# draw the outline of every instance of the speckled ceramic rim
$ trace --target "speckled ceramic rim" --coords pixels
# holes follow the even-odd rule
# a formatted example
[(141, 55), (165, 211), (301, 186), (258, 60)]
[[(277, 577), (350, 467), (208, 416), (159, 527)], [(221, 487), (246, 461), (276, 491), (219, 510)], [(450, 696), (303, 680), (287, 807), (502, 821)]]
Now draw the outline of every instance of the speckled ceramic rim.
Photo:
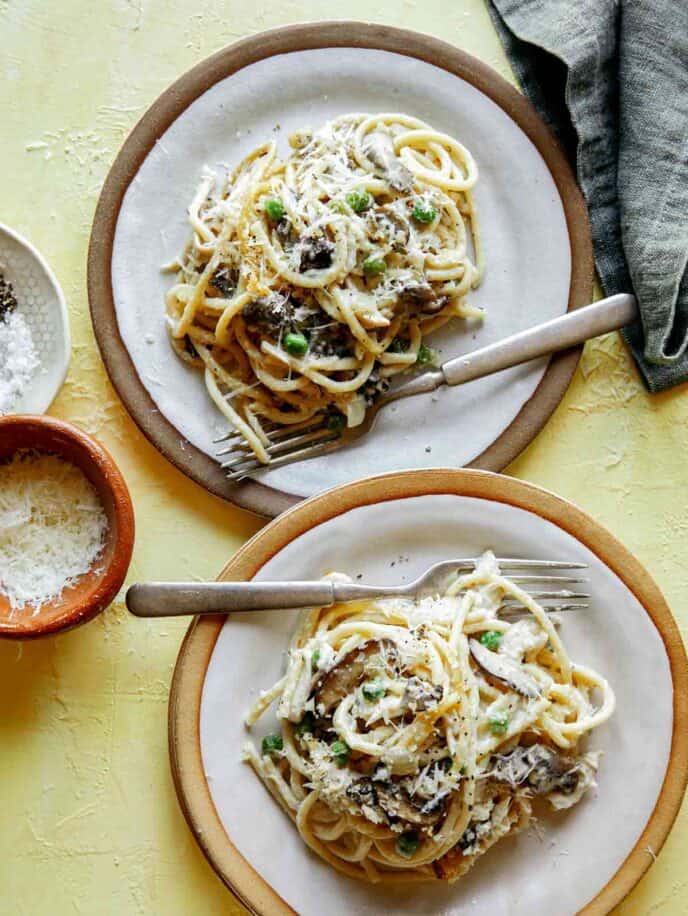
[(124, 582), (132, 556), (135, 533), (134, 511), (127, 485), (112, 456), (99, 442), (75, 426), (51, 417), (28, 415), (14, 415), (0, 418), (0, 457), (6, 451), (1, 444), (16, 441), (19, 447), (58, 455), (77, 464), (91, 481), (102, 500), (108, 515), (108, 529), (106, 544), (110, 559), (97, 584), (86, 596), (68, 603), (58, 616), (45, 620), (40, 613), (27, 619), (0, 620), (0, 638), (17, 639), (33, 639), (65, 631), (90, 621), (110, 605)]
[[(678, 812), (688, 779), (688, 664), (680, 633), (661, 592), (646, 571), (612, 535), (569, 502), (531, 484), (500, 475), (474, 470), (441, 469), (397, 472), (351, 483), (307, 500), (269, 524), (243, 546), (221, 573), (219, 580), (249, 581), (274, 555), (306, 531), (352, 509), (371, 504), (433, 494), (453, 494), (505, 503), (534, 513), (575, 537), (613, 571), (637, 598), (658, 630), (667, 652), (674, 689), (672, 747), (665, 777), (654, 810), (635, 846), (613, 877), (581, 911), (589, 916), (609, 913), (630, 891), (653, 862), (647, 850), (660, 851)], [(200, 740), (200, 706), (206, 671), (225, 618), (215, 616), (194, 619), (182, 645), (173, 678), (169, 708), (169, 744), (172, 770), (178, 797), (186, 818), (204, 854), (223, 881), (252, 912), (268, 916), (293, 912), (238, 852), (224, 830), (213, 803), (203, 769)]]
[[(326, 22), (296, 25), (260, 33), (223, 49), (182, 76), (158, 98), (129, 135), (108, 175), (99, 200), (92, 229), (88, 260), (88, 291), (95, 334), (110, 378), (135, 422), (155, 447), (184, 473), (214, 494), (261, 516), (275, 516), (302, 499), (252, 480), (231, 484), (217, 462), (186, 441), (157, 408), (138, 375), (119, 333), (112, 291), (111, 262), (116, 225), (124, 194), (156, 141), (172, 123), (198, 96), (222, 79), (255, 62), (277, 54), (317, 48), (338, 47), (370, 48), (403, 54), (431, 63), (465, 80), (498, 104), (532, 141), (549, 168), (563, 203), (571, 247), (572, 269), (568, 310), (590, 303), (592, 294), (593, 262), (587, 211), (572, 173), (558, 145), (529, 102), (520, 93), (482, 62), (446, 43), (426, 35), (390, 27), (357, 22)], [(534, 393), (510, 425), (468, 466), (499, 471), (515, 458), (540, 431), (563, 396), (577, 366), (581, 348), (555, 355)]]

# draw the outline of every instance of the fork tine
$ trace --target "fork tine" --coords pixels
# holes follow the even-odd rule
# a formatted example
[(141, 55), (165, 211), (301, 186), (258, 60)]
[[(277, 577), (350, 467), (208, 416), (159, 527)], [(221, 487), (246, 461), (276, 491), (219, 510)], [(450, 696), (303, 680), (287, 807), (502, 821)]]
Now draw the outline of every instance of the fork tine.
[(217, 438), (212, 440), (212, 444), (216, 445), (227, 441), (232, 438), (236, 437), (236, 432), (232, 427), (225, 434)]
[[(300, 432), (304, 433), (326, 428), (323, 423), (320, 417), (317, 423), (311, 423), (308, 425), (298, 424), (294, 427), (279, 427), (276, 432), (272, 432), (268, 433), (268, 439), (271, 444), (286, 438), (296, 432)], [(233, 444), (228, 448), (221, 451), (217, 452), (217, 457), (223, 457), (231, 454), (240, 449), (244, 450), (248, 452), (251, 448), (249, 444), (241, 436), (241, 440), (238, 444)], [(226, 468), (226, 463), (221, 466)], [(270, 453), (270, 447), (266, 450)]]
[[(590, 603), (569, 603), (544, 607), (543, 610), (548, 614), (578, 610), (590, 610)], [(499, 609), (499, 613), (512, 618), (521, 616), (526, 617), (530, 615), (530, 611), (521, 604), (514, 604), (510, 605), (506, 604)]]
[(276, 442), (289, 436), (296, 432), (305, 433), (319, 429), (323, 429), (327, 428), (322, 417), (318, 417), (316, 422), (309, 421), (305, 424), (296, 424), (292, 426), (282, 428), (269, 436), (270, 442)]
[(497, 559), (501, 568), (515, 569), (524, 568), (566, 569), (583, 569), (587, 568), (587, 564), (583, 563), (567, 561), (539, 560), (507, 559)]
[[(300, 431), (307, 428), (311, 428), (319, 425), (323, 425), (325, 418), (321, 415), (317, 415), (308, 419), (295, 424), (285, 425), (270, 421), (262, 424), (262, 428), (270, 441), (275, 441), (296, 431)], [(215, 444), (225, 441), (230, 442), (238, 442), (242, 445), (247, 445), (246, 441), (243, 435), (237, 430), (232, 429), (224, 436), (214, 441)]]
[[(213, 444), (218, 444), (235, 440), (245, 443), (246, 441), (242, 433), (233, 427), (230, 428), (225, 435), (213, 440)], [(263, 430), (268, 436), (276, 430), (283, 429), (284, 427), (275, 423), (263, 424)]]
[(577, 598), (586, 599), (591, 597), (590, 593), (576, 592), (565, 590), (561, 590), (557, 591), (527, 591), (530, 597), (540, 600), (553, 599), (562, 599)]
[(212, 440), (213, 444), (218, 444), (226, 442), (237, 439), (245, 440), (243, 436), (237, 429), (232, 426), (230, 426), (226, 433), (216, 439)]
[[(497, 558), (497, 562), (502, 570), (509, 569), (520, 569), (541, 568), (549, 570), (588, 569), (587, 564), (567, 561), (539, 560), (503, 558)], [(470, 570), (474, 569), (479, 559), (470, 558), (465, 559), (460, 559), (456, 561), (456, 569), (466, 569)]]
[(519, 584), (541, 583), (555, 585), (573, 584), (584, 583), (590, 580), (578, 577), (538, 575), (525, 575), (523, 576), (509, 576), (510, 581)]
[(319, 441), (302, 449), (277, 456), (266, 465), (254, 460), (240, 467), (228, 472), (228, 479), (233, 480), (238, 480), (257, 470), (278, 467), (294, 462), (306, 460), (339, 448), (339, 442), (340, 438), (338, 433), (333, 433), (330, 437)]
[[(310, 442), (317, 442), (328, 436), (332, 437), (332, 431), (323, 426), (310, 432), (294, 436), (293, 437), (270, 445), (266, 450), (271, 457), (282, 452), (290, 452), (297, 448)], [(252, 454), (242, 454), (229, 461), (222, 463), (221, 468), (231, 471), (248, 461), (255, 460)]]

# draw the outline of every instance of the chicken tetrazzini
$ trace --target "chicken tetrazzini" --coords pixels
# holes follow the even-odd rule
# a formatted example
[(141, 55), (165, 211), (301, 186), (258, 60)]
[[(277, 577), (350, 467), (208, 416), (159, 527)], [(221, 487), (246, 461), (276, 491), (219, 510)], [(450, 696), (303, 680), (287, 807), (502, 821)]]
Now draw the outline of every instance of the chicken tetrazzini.
[(481, 263), (472, 193), (478, 174), (472, 155), (458, 141), (405, 114), (347, 114), (314, 131), (300, 131), (290, 136), (291, 154), (280, 160), (274, 140), (255, 149), (224, 181), (207, 170), (188, 211), (193, 233), (181, 255), (167, 266), (178, 274), (166, 297), (167, 317), (173, 345), (179, 357), (202, 370), (211, 399), (240, 433), (261, 462), (268, 463), (267, 432), (283, 425), (296, 430), (320, 420), (334, 431), (361, 423), (367, 406), (388, 386), (392, 375), (433, 361), (433, 351), (422, 342), (424, 336), (454, 318), (482, 317), (482, 312), (466, 303), (466, 294), (480, 282)]
[[(570, 659), (550, 615), (523, 590), (501, 574), (493, 555), (487, 552), (472, 573), (457, 578), (443, 595), (418, 599), (383, 599), (345, 604), (306, 612), (290, 646), (285, 675), (259, 698), (245, 720), (250, 729), (276, 701), (281, 733), (264, 737), (260, 754), (249, 741), (243, 755), (296, 825), (306, 844), (340, 872), (372, 881), (459, 879), (496, 841), (523, 828), (532, 820), (532, 798), (542, 797), (555, 809), (571, 808), (594, 783), (600, 753), (582, 751), (581, 739), (611, 716), (616, 700), (604, 677)], [(522, 612), (515, 617), (502, 606), (506, 598)]]

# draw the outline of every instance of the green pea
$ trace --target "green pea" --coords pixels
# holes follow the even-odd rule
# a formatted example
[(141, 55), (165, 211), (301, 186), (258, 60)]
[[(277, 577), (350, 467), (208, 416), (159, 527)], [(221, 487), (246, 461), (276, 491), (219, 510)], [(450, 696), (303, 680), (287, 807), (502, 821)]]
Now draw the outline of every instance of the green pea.
[(383, 685), (378, 682), (370, 682), (363, 685), (362, 692), (366, 700), (373, 701), (380, 699), (385, 695), (386, 691)]
[(283, 339), (283, 348), (292, 355), (297, 356), (302, 356), (308, 351), (308, 339), (301, 333), (289, 332)]
[(431, 348), (422, 343), (418, 350), (416, 362), (421, 365), (427, 365), (436, 361), (436, 352)]
[(350, 755), (350, 749), (346, 743), (340, 740), (336, 740), (331, 746), (331, 751), (336, 763), (340, 766), (344, 766), (347, 762)]
[(437, 216), (438, 211), (436, 209), (432, 204), (424, 200), (420, 199), (415, 204), (412, 211), (412, 215), (415, 220), (423, 224), (428, 224), (433, 222)]
[(510, 717), (506, 714), (499, 714), (489, 720), (489, 726), (494, 735), (501, 735), (506, 733), (508, 729), (510, 721)]
[(262, 753), (266, 756), (271, 756), (278, 755), (283, 749), (283, 739), (281, 735), (277, 734), (272, 734), (263, 738), (262, 743)]
[(268, 198), (265, 203), (264, 208), (269, 218), (274, 221), (279, 221), (285, 215), (285, 208), (281, 199), (277, 198)]
[(363, 270), (366, 275), (373, 276), (377, 276), (385, 272), (387, 266), (384, 259), (371, 256), (363, 260)]
[(348, 205), (354, 212), (359, 213), (366, 209), (370, 204), (371, 199), (369, 193), (364, 189), (359, 189), (346, 194), (345, 198)]
[(312, 712), (308, 711), (304, 715), (299, 723), (295, 727), (295, 732), (297, 736), (301, 737), (306, 734), (314, 732), (315, 722), (315, 717)]
[(404, 857), (409, 858), (414, 855), (418, 848), (420, 843), (417, 833), (410, 831), (412, 832), (406, 832), (400, 835), (397, 840), (396, 845), (397, 852)]
[(490, 630), (482, 633), (479, 638), (479, 642), (484, 646), (491, 650), (496, 650), (500, 646), (502, 639), (502, 634), (498, 631)]

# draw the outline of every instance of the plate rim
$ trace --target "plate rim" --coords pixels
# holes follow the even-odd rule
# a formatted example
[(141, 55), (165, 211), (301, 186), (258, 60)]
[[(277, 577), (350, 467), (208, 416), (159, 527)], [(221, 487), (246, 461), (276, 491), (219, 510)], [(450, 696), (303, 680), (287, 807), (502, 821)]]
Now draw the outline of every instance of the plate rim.
[[(111, 381), (128, 412), (146, 438), (172, 464), (211, 493), (261, 517), (274, 517), (304, 498), (250, 479), (237, 483), (230, 483), (217, 462), (192, 444), (164, 417), (141, 381), (119, 332), (112, 288), (111, 264), (116, 225), (125, 193), (156, 141), (180, 114), (209, 87), (254, 62), (282, 53), (320, 48), (349, 47), (384, 50), (421, 59), (464, 79), (496, 103), (533, 143), (549, 169), (562, 201), (571, 251), (571, 275), (568, 310), (588, 304), (592, 298), (594, 268), (590, 230), (586, 206), (571, 169), (555, 137), (526, 98), (487, 64), (449, 43), (420, 32), (363, 22), (338, 20), (285, 26), (258, 33), (225, 47), (187, 71), (158, 96), (130, 132), (109, 171), (100, 194), (92, 224), (87, 261), (87, 285), (91, 318), (100, 353)], [(582, 351), (582, 346), (553, 356), (536, 389), (511, 423), (467, 466), (500, 472), (535, 438), (561, 400), (572, 379)]]
[[(232, 558), (218, 576), (218, 581), (242, 581), (250, 579), (279, 551), (304, 532), (354, 508), (386, 501), (436, 494), (446, 494), (489, 499), (529, 511), (572, 535), (600, 559), (633, 593), (660, 634), (669, 661), (673, 690), (673, 720), (671, 749), (660, 792), (644, 829), (621, 866), (580, 912), (588, 916), (603, 916), (626, 897), (655, 860), (646, 850), (660, 851), (672, 827), (688, 783), (688, 660), (678, 627), (660, 590), (644, 567), (609, 531), (569, 501), (531, 483), (481, 470), (443, 468), (393, 472), (349, 483), (307, 499), (261, 529)], [(256, 915), (277, 916), (295, 913), (237, 850), (222, 825), (213, 802), (203, 768), (200, 738), (200, 705), (207, 668), (225, 619), (221, 614), (193, 619), (180, 648), (171, 683), (168, 711), (168, 741), (173, 782), (183, 814), (206, 859), (227, 887)]]

